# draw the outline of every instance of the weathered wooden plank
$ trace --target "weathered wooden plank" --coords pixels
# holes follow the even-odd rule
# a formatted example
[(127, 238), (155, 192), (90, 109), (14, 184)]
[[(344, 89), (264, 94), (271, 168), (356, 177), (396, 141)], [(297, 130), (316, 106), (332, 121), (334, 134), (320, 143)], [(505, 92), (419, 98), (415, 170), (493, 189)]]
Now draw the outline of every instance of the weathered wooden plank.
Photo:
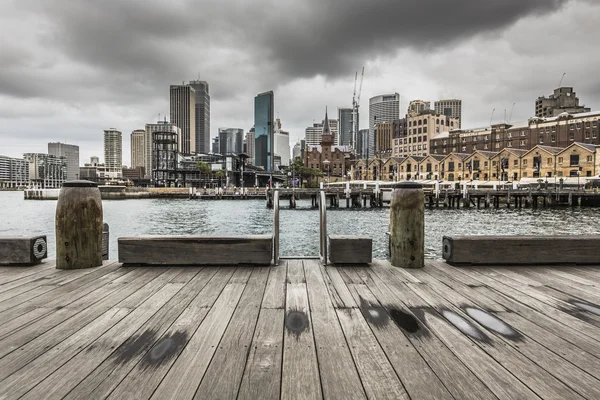
[(109, 398), (116, 399), (149, 399), (173, 364), (177, 359), (208, 313), (230, 279), (235, 270), (231, 268), (225, 268), (219, 270), (209, 281), (167, 331), (157, 342), (168, 343), (169, 347), (165, 349), (161, 346), (154, 351), (147, 352), (137, 364), (110, 394)]
[(108, 357), (96, 369), (69, 392), (65, 399), (106, 398), (112, 391), (146, 354), (152, 348), (161, 349), (173, 344), (173, 340), (170, 338), (159, 343), (158, 340), (205, 286), (216, 272), (218, 268), (189, 268), (176, 277), (172, 282), (186, 285), (174, 296), (154, 315)]
[[(169, 399), (192, 398), (198, 387), (212, 358), (244, 290), (246, 283), (228, 283), (223, 290), (215, 303), (172, 366), (152, 396), (153, 399)], [(249, 279), (249, 269), (238, 269), (233, 276), (242, 275)]]
[(458, 399), (469, 399), (476, 400), (497, 398), (483, 383), (431, 330), (426, 324), (427, 320), (426, 314), (435, 311), (429, 309), (418, 296), (396, 279), (391, 273), (391, 269), (380, 266), (369, 270), (357, 270), (369, 288), (377, 293), (377, 297), (386, 304), (388, 310), (393, 309), (406, 311), (410, 315), (417, 318), (418, 330), (412, 335), (407, 335), (408, 339), (423, 357), (434, 372), (454, 397)]
[(46, 268), (42, 269), (38, 267), (30, 267), (29, 269), (30, 271), (35, 269), (35, 272), (26, 275), (21, 277), (12, 277), (15, 279), (6, 280), (4, 281), (0, 275), (0, 294), (4, 294), (7, 292), (20, 287), (31, 282), (38, 282), (46, 280), (49, 276), (54, 277), (58, 275), (60, 271), (53, 268)]
[[(407, 337), (418, 332), (418, 323), (414, 317), (410, 317), (405, 309), (398, 304), (389, 303), (383, 306), (382, 300), (375, 296), (356, 271), (360, 269), (364, 272), (365, 268), (354, 268), (343, 271), (355, 282), (364, 282), (362, 283), (350, 283), (348, 286), (369, 326), (410, 397), (422, 399), (452, 399), (452, 396), (429, 366), (426, 361), (418, 352)], [(396, 315), (400, 315), (407, 320), (402, 322), (406, 324), (401, 327), (393, 320)]]
[(287, 264), (287, 260), (281, 260), (279, 265), (271, 267), (261, 308), (278, 308), (283, 309), (285, 306), (285, 294), (286, 286)]
[(366, 397), (351, 354), (324, 281), (318, 260), (303, 260), (312, 324), (317, 352), (319, 370), (324, 398), (362, 399)]
[[(181, 283), (167, 283), (114, 326), (103, 334), (91, 344), (65, 364), (55, 371), (31, 390), (24, 395), (22, 399), (61, 399), (109, 356), (151, 317), (173, 297), (185, 285)], [(36, 378), (38, 369), (31, 374), (30, 378)], [(114, 359), (118, 362), (119, 358)]]
[(329, 292), (329, 295), (333, 302), (335, 308), (347, 308), (356, 307), (355, 303), (352, 296), (342, 278), (338, 269), (334, 267), (324, 266), (320, 266), (327, 287)]
[(52, 270), (56, 267), (56, 259), (45, 259), (40, 263), (33, 266), (0, 266), (0, 286), (8, 282), (28, 276), (34, 274), (40, 273), (41, 271)]
[(363, 236), (331, 235), (329, 235), (329, 260), (335, 264), (364, 264), (372, 262), (372, 238)]
[(285, 329), (284, 336), (284, 345), (282, 369), (281, 399), (322, 399), (322, 393), (310, 311), (302, 261), (294, 260), (288, 262), (288, 271), (286, 299), (286, 312), (284, 324)]
[[(443, 257), (449, 264), (494, 265), (536, 265), (559, 264), (600, 264), (600, 255), (597, 250), (597, 244), (600, 240), (600, 235), (564, 236), (443, 236)], [(577, 257), (571, 256), (575, 250)]]
[(249, 235), (247, 236), (154, 236), (122, 237), (118, 239), (119, 262), (130, 264), (168, 265), (229, 265), (248, 264), (267, 265), (271, 263), (273, 242), (272, 235)]
[[(486, 329), (487, 337), (476, 334), (469, 336), (475, 344), (513, 375), (539, 396), (545, 399), (579, 399), (583, 397), (546, 371), (547, 363), (540, 361), (540, 357), (550, 357), (551, 353), (538, 346), (533, 350), (534, 344), (525, 340), (520, 333), (502, 325), (501, 329), (508, 330), (511, 337), (525, 342), (521, 351), (528, 348), (528, 356), (534, 355), (536, 360), (545, 365), (542, 367), (526, 357), (520, 352), (509, 346), (501, 346), (497, 341), (505, 341), (500, 335), (490, 336), (490, 329)], [(423, 285), (407, 284), (410, 288), (433, 307), (438, 308), (442, 305), (446, 305), (444, 312), (453, 314), (455, 319), (459, 318), (468, 323), (470, 331), (474, 325), (462, 310), (429, 288)], [(489, 380), (485, 380), (489, 388), (493, 383)], [(445, 315), (446, 319), (451, 322), (449, 316)]]
[(284, 308), (262, 308), (258, 320), (250, 348), (247, 361), (238, 395), (238, 400), (253, 400), (257, 399), (272, 400), (280, 399), (280, 392), (283, 349), (283, 336), (285, 312)]
[(409, 397), (382, 349), (373, 334), (359, 310), (355, 308), (348, 309), (337, 309), (336, 311), (347, 341), (350, 347), (353, 358), (366, 393), (369, 398), (388, 399), (408, 399)]
[(194, 397), (198, 399), (225, 398), (236, 398), (239, 390), (253, 336), (255, 330), (269, 272), (269, 267), (263, 267), (254, 270), (245, 288), (239, 303), (235, 311), (219, 345)]
[(47, 240), (45, 235), (40, 236), (0, 236), (0, 265), (13, 265), (26, 264), (31, 265), (39, 263), (48, 256), (47, 251)]

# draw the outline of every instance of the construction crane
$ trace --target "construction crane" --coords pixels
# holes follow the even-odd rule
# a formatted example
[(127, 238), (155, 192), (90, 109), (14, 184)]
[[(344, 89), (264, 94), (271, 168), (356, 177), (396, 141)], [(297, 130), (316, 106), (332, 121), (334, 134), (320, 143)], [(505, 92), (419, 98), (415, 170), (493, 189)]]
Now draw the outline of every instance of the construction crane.
[(364, 74), (364, 66), (361, 73), (361, 77), (358, 94), (358, 96), (356, 92), (357, 72), (355, 74), (355, 78), (353, 95), (352, 104), (352, 141), (351, 143), (352, 151), (356, 156), (357, 149), (358, 127), (359, 129), (358, 122), (359, 110), (360, 104), (360, 100), (362, 89)]
[(563, 73), (558, 85), (558, 88), (560, 88), (563, 80), (566, 74), (566, 73), (567, 72)]

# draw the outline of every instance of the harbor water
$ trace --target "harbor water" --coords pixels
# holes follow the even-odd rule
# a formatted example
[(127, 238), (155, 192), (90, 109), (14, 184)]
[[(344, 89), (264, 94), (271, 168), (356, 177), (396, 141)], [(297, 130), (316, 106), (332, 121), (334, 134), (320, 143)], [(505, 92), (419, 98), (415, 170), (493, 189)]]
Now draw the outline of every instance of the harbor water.
[[(117, 238), (121, 236), (150, 235), (204, 235), (263, 234), (273, 232), (273, 210), (267, 209), (265, 200), (203, 200), (145, 199), (141, 200), (103, 200), (104, 220), (110, 225), (110, 259), (117, 259)], [(441, 258), (442, 240), (443, 235), (530, 235), (597, 234), (600, 226), (600, 210), (594, 208), (524, 209), (441, 209), (425, 210), (426, 257)], [(48, 236), (49, 257), (54, 258), (55, 250), (54, 224), (56, 205), (54, 200), (36, 201), (23, 199), (23, 192), (0, 192), (0, 235), (27, 234), (43, 234)], [(285, 256), (317, 256), (319, 252), (319, 211), (310, 208), (310, 200), (298, 201), (298, 209), (288, 209), (288, 202), (282, 200), (280, 214), (280, 255)], [(328, 234), (366, 235), (373, 238), (373, 257), (384, 259), (387, 255), (387, 235), (389, 220), (389, 208), (327, 209)]]

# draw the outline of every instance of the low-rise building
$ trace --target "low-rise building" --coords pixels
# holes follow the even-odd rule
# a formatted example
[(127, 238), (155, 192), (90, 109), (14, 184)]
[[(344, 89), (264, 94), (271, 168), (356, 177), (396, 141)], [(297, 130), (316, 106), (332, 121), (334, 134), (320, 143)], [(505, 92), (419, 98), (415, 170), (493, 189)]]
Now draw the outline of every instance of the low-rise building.
[(566, 148), (557, 154), (557, 175), (560, 177), (575, 177), (579, 176), (584, 177), (590, 177), (597, 174), (597, 158), (598, 147), (596, 146), (583, 143), (573, 143), (572, 145)]
[(0, 155), (0, 188), (19, 188), (26, 187), (29, 182), (29, 164), (27, 160), (23, 159), (9, 157)]
[(491, 158), (491, 171), (493, 180), (512, 181), (517, 181), (521, 179), (522, 175), (522, 170), (521, 157), (528, 152), (525, 150), (510, 148), (505, 148)]
[(403, 161), (399, 165), (399, 180), (415, 180), (419, 179), (420, 173), (420, 165), (421, 161), (426, 157), (423, 156), (412, 155), (403, 159)]
[(557, 175), (557, 155), (564, 150), (563, 148), (553, 147), (551, 146), (537, 145), (522, 156), (522, 178), (543, 178), (552, 177)]
[(464, 162), (471, 154), (459, 153), (451, 153), (444, 157), (440, 162), (440, 180), (449, 181), (459, 181), (463, 179), (464, 175)]
[(477, 180), (482, 180), (486, 181), (490, 179), (491, 175), (491, 159), (498, 153), (479, 150), (475, 150), (470, 156), (465, 159), (465, 170), (464, 179)]
[(420, 179), (433, 180), (439, 179), (439, 171), (440, 163), (444, 156), (440, 155), (430, 154), (421, 160), (419, 169), (420, 171)]
[(67, 179), (67, 158), (64, 156), (55, 156), (43, 153), (25, 153), (24, 158), (28, 163), (29, 179), (30, 185), (39, 188), (60, 188)]

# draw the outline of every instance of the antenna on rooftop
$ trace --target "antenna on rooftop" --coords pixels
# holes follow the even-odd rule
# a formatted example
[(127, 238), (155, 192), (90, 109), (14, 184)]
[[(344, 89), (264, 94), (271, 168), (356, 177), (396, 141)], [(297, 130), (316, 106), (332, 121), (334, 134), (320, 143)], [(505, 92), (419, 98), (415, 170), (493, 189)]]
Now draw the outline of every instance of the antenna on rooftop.
[(563, 73), (558, 85), (558, 88), (560, 88), (563, 80), (566, 74), (566, 73), (567, 72)]
[(492, 114), (490, 120), (490, 126), (492, 123), (493, 117), (493, 115), (494, 117), (495, 107), (492, 112)]
[(509, 123), (512, 119), (512, 117), (514, 109), (515, 103), (513, 103), (509, 117), (508, 121)]

